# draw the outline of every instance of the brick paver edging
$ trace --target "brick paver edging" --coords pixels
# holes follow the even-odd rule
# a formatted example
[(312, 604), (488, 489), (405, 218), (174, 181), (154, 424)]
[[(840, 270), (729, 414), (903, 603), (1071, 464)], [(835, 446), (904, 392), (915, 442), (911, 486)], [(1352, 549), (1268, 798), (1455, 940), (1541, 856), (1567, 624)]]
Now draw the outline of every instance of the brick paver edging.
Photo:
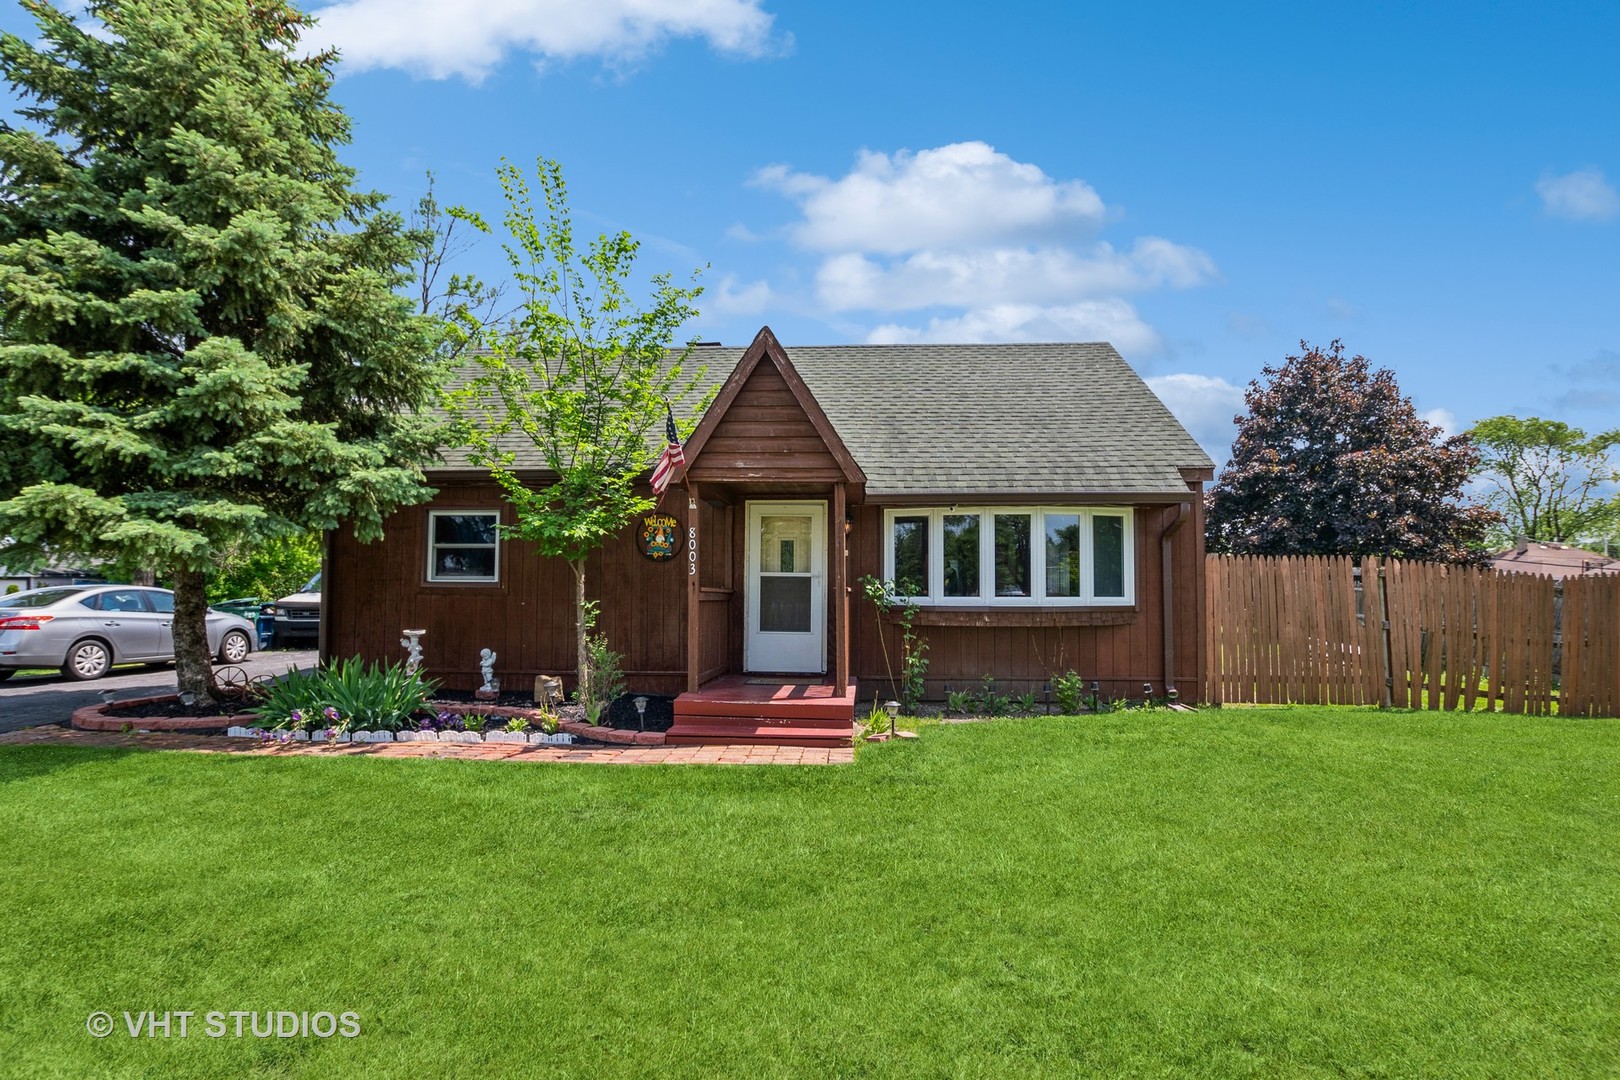
[(280, 743), (179, 732), (88, 731), (57, 726), (43, 726), (0, 734), (0, 745), (68, 745), (213, 753), (240, 756), (357, 756), (395, 758), (422, 758), (634, 765), (675, 764), (807, 765), (849, 764), (854, 760), (854, 747), (809, 748), (754, 745), (692, 746), (622, 745), (589, 747), (558, 745), (418, 742), (361, 744)]

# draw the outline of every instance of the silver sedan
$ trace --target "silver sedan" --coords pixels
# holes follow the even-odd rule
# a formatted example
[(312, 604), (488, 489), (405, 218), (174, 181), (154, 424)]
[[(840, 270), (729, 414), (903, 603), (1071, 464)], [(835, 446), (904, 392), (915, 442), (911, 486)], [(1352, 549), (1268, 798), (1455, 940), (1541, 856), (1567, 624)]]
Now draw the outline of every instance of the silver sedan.
[[(103, 677), (114, 664), (135, 663), (161, 664), (174, 660), (173, 623), (174, 597), (169, 590), (123, 585), (76, 585), (29, 590), (0, 597), (0, 682), (22, 668), (59, 668), (69, 679), (88, 680)], [(210, 610), (206, 617), (209, 652), (225, 663), (240, 663), (252, 650), (257, 637), (253, 625), (240, 617)]]

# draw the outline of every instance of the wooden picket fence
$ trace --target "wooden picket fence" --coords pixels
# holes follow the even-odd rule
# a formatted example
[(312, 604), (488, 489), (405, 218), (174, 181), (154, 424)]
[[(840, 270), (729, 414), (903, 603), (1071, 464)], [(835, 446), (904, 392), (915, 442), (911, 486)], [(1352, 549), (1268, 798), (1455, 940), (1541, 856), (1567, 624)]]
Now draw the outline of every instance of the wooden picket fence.
[(1620, 716), (1620, 575), (1589, 576), (1557, 582), (1550, 577), (1400, 560), (1363, 559), (1360, 568), (1344, 557), (1211, 557), (1207, 564), (1208, 632), (1205, 698), (1208, 702), (1383, 705), (1406, 708), (1483, 710), (1538, 715)]

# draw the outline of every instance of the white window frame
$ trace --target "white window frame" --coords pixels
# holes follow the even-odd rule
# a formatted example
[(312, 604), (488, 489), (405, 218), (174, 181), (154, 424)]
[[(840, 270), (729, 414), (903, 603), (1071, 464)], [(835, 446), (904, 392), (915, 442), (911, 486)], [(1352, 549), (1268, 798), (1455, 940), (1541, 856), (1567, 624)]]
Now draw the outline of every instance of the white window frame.
[[(964, 506), (956, 507), (897, 507), (884, 509), (883, 562), (885, 580), (894, 580), (894, 523), (897, 518), (928, 518), (928, 562), (926, 591), (911, 598), (921, 607), (1043, 607), (1129, 607), (1135, 604), (1136, 577), (1135, 556), (1135, 511), (1129, 506)], [(994, 594), (994, 515), (1028, 515), (1031, 520), (1031, 596), (998, 596)], [(944, 518), (948, 515), (979, 515), (979, 596), (944, 596)], [(1077, 516), (1080, 520), (1080, 595), (1075, 597), (1046, 597), (1046, 516)], [(1123, 518), (1124, 597), (1095, 597), (1095, 544), (1093, 520), (1099, 517)]]
[[(433, 510), (428, 513), (426, 556), (426, 581), (437, 584), (464, 584), (477, 585), (494, 584), (500, 581), (502, 539), (498, 530), (502, 516), (499, 509), (471, 508)], [(462, 517), (481, 516), (494, 518), (497, 529), (496, 541), (493, 546), (494, 558), (493, 575), (489, 577), (460, 575), (452, 576), (437, 576), (434, 569), (438, 566), (437, 552), (441, 547), (436, 540), (436, 520), (442, 517)], [(484, 549), (490, 545), (458, 545), (442, 545), (447, 548)]]

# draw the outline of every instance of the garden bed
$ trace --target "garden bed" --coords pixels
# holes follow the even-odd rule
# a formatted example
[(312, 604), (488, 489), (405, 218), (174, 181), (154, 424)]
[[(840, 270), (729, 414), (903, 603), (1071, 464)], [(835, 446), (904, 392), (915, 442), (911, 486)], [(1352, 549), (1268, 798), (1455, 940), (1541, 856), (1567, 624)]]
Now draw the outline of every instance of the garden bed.
[[(207, 711), (195, 705), (184, 706), (177, 695), (166, 695), (88, 706), (74, 711), (70, 725), (81, 730), (120, 731), (130, 729), (148, 731), (178, 731), (229, 736), (292, 741), (381, 742), (410, 741), (477, 742), (517, 742), (520, 735), (530, 744), (555, 745), (582, 742), (604, 745), (659, 746), (666, 742), (662, 731), (624, 730), (585, 723), (583, 707), (575, 705), (554, 706), (549, 712), (558, 720), (555, 734), (538, 731), (507, 732), (499, 724), (483, 731), (446, 729), (344, 732), (330, 739), (318, 732), (279, 731), (257, 727), (259, 718), (236, 707)], [(435, 722), (445, 715), (486, 717), (492, 720), (524, 719), (535, 725), (543, 719), (543, 711), (532, 706), (503, 705), (436, 700)]]

